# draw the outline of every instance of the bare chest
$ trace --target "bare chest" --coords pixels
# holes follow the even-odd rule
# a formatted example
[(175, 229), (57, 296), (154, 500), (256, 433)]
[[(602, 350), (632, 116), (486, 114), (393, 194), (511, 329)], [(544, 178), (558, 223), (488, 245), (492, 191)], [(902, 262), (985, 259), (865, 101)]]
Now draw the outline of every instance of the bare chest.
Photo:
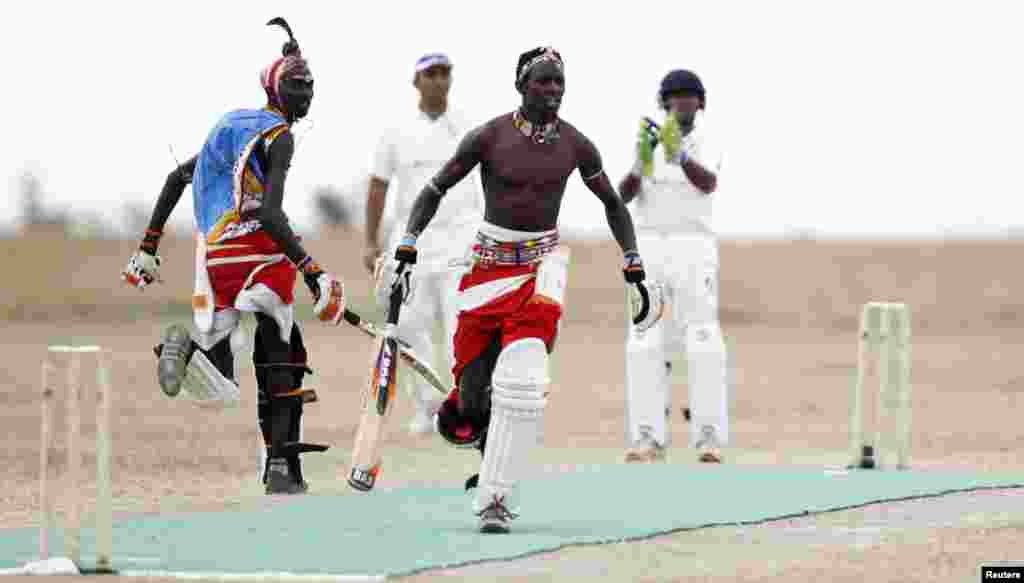
[(572, 142), (564, 135), (554, 143), (535, 143), (511, 125), (508, 129), (501, 131), (490, 150), (485, 171), (502, 182), (514, 184), (546, 184), (554, 182), (564, 182), (571, 174), (579, 163)]

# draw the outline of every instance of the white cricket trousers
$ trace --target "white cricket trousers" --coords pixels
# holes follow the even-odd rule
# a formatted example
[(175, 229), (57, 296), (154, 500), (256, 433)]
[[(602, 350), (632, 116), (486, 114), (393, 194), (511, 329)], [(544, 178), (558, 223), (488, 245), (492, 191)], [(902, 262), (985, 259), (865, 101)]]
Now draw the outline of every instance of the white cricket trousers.
[(671, 409), (670, 367), (684, 347), (686, 352), (691, 417), (690, 428), (690, 446), (694, 448), (702, 436), (701, 429), (706, 426), (714, 427), (720, 445), (726, 445), (729, 439), (727, 371), (727, 354), (718, 318), (718, 246), (714, 236), (692, 233), (669, 234), (640, 230), (636, 236), (649, 282), (658, 282), (663, 286), (666, 304), (663, 319), (641, 334), (627, 320), (626, 360), (626, 400), (627, 446), (633, 446), (645, 438), (663, 446), (669, 445), (668, 417)]
[[(414, 291), (409, 304), (402, 306), (397, 331), (398, 336), (408, 342), (414, 351), (437, 369), (443, 380), (451, 378), (449, 372), (454, 361), (453, 342), (457, 313), (456, 304), (458, 283), (463, 271), (459, 267), (427, 271), (420, 271), (413, 269)], [(414, 400), (417, 409), (422, 411), (444, 399), (439, 392), (417, 374), (400, 375), (400, 383)], [(438, 350), (434, 332), (439, 323), (443, 329), (443, 346)], [(438, 361), (438, 352), (443, 352), (444, 361)]]
[[(413, 292), (408, 304), (402, 306), (397, 329), (398, 336), (409, 343), (415, 352), (436, 368), (443, 381), (451, 382), (450, 371), (454, 361), (453, 338), (456, 329), (458, 284), (466, 268), (465, 262), (478, 226), (474, 224), (462, 224), (426, 231), (418, 243), (418, 261), (412, 272)], [(412, 398), (418, 411), (433, 413), (444, 397), (426, 381), (415, 374), (399, 374), (399, 383)], [(399, 232), (392, 233), (388, 254), (392, 254), (401, 239)], [(439, 324), (443, 330), (443, 345), (438, 349), (435, 332)], [(386, 308), (386, 303), (378, 292), (377, 302)], [(389, 258), (388, 270), (393, 269), (393, 259)]]

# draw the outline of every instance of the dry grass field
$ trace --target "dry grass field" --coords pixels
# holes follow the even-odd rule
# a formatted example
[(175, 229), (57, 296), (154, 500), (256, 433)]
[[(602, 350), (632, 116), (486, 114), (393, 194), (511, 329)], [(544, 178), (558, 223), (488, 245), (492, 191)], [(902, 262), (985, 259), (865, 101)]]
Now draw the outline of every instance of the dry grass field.
[[(733, 439), (727, 463), (840, 465), (846, 462), (851, 385), (856, 365), (856, 319), (864, 301), (903, 301), (911, 306), (913, 323), (914, 467), (1024, 473), (1024, 375), (1019, 360), (1024, 338), (1024, 274), (1016, 269), (1024, 241), (797, 241), (725, 241), (721, 249), (721, 317), (731, 354)], [(188, 320), (193, 265), (190, 241), (172, 238), (162, 245), (164, 283), (142, 292), (122, 286), (117, 274), (135, 245), (128, 241), (75, 240), (39, 233), (2, 242), (7, 251), (0, 263), (6, 278), (0, 293), (0, 428), (5, 446), (0, 451), (0, 526), (31, 526), (37, 519), (39, 365), (47, 343), (97, 343), (113, 349), (115, 513), (124, 514), (245, 507), (261, 495), (256, 481), (257, 439), (251, 366), (242, 358), (243, 407), (219, 413), (163, 398), (155, 382), (151, 348), (166, 322)], [(1024, 559), (1024, 495), (1018, 490), (885, 505), (752, 527), (720, 528), (680, 533), (635, 543), (570, 549), (532, 559), (417, 575), (413, 580), (502, 577), (507, 579), (553, 581), (574, 577), (607, 581), (975, 581), (982, 561)], [(614, 243), (574, 243), (565, 322), (553, 362), (554, 382), (546, 422), (542, 463), (619, 463), (623, 449), (624, 295)], [(370, 345), (355, 330), (324, 328), (307, 321), (305, 331), (321, 402), (306, 409), (306, 439), (334, 444), (329, 453), (305, 458), (308, 478), (317, 491), (347, 495), (344, 477)], [(413, 440), (402, 429), (410, 409), (400, 402), (387, 443), (393, 459), (387, 477), (389, 487), (409, 483), (461, 484), (478, 458), (446, 447), (437, 437)], [(367, 275), (361, 271), (359, 237), (339, 231), (305, 241), (319, 261), (344, 277), (354, 307), (371, 314)], [(677, 367), (676, 407), (685, 404), (685, 368)], [(670, 463), (694, 464), (692, 453), (678, 447), (670, 453)], [(702, 503), (681, 493), (674, 512)], [(685, 443), (682, 417), (675, 417), (675, 444)], [(304, 288), (298, 292), (303, 319), (310, 311)]]

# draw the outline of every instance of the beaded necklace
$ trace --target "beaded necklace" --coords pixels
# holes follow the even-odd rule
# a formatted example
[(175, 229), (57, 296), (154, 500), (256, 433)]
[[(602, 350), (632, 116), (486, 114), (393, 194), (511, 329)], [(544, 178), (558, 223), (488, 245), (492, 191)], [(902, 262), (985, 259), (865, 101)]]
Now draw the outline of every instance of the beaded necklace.
[(538, 144), (553, 143), (557, 141), (560, 137), (559, 128), (559, 121), (557, 117), (551, 122), (540, 125), (535, 124), (527, 119), (522, 115), (521, 111), (517, 109), (513, 114), (512, 125), (527, 137), (531, 138), (533, 142)]

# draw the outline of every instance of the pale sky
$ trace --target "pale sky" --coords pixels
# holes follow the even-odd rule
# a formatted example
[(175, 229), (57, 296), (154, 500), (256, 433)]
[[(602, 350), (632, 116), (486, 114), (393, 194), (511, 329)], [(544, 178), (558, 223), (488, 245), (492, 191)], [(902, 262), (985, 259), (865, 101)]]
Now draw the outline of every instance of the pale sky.
[[(8, 117), (0, 168), (9, 188), (0, 211), (0, 225), (16, 221), (20, 203), (14, 179), (22, 168), (40, 168), (57, 205), (119, 218), (122, 201), (153, 203), (173, 162), (168, 144), (181, 160), (195, 153), (219, 116), (229, 110), (264, 105), (257, 72), (279, 54), (284, 32), (264, 25), (273, 16), (284, 16), (291, 24), (314, 73), (317, 89), (309, 120), (295, 129), (300, 141), (287, 186), (285, 209), (299, 229), (314, 223), (309, 192), (316, 184), (346, 185), (365, 172), (381, 125), (417, 106), (411, 81), (413, 62), (425, 52), (448, 52), (455, 65), (450, 104), (479, 122), (514, 109), (521, 99), (512, 86), (518, 53), (539, 45), (553, 45), (565, 57), (567, 87), (561, 114), (597, 144), (614, 184), (629, 167), (637, 119), (657, 115), (654, 98), (660, 78), (672, 68), (691, 68), (702, 77), (708, 92), (707, 120), (716, 129), (725, 157), (715, 204), (715, 226), (719, 233), (776, 235), (791, 232), (936, 235), (951, 230), (992, 230), (1024, 225), (1024, 184), (1018, 164), (1024, 133), (1021, 24), (1024, 10), (1017, 2), (811, 2), (620, 2), (491, 2), (197, 2), (151, 3), (7, 2), (0, 48), (8, 63), (3, 101)], [(562, 227), (606, 230), (601, 206), (574, 175), (562, 211)], [(171, 221), (191, 225), (191, 204), (180, 204)]]

